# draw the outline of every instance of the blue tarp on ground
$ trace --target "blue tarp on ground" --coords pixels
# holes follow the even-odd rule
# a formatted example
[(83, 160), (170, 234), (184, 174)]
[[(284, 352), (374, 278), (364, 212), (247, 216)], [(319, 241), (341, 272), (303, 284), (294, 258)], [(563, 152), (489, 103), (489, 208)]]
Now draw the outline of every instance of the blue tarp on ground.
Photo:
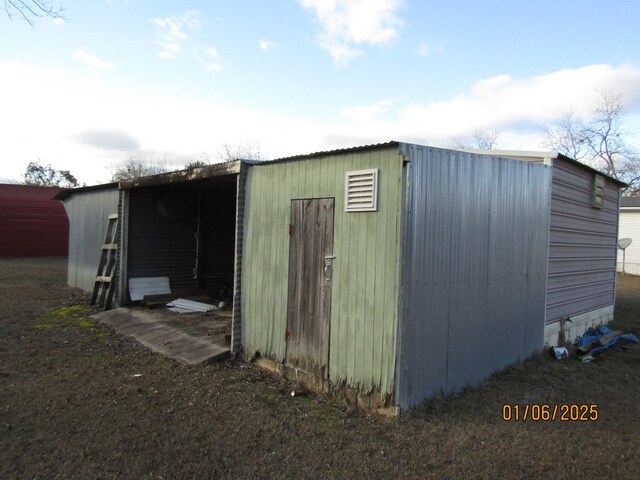
[[(603, 345), (598, 344), (588, 351), (589, 355), (597, 354), (605, 350), (612, 349), (621, 350), (620, 345), (626, 342), (640, 343), (640, 341), (634, 334), (622, 334), (608, 339), (607, 343)], [(575, 343), (576, 347), (582, 347), (591, 343), (598, 342), (605, 336), (613, 332), (608, 326), (601, 326), (596, 328), (590, 328)]]

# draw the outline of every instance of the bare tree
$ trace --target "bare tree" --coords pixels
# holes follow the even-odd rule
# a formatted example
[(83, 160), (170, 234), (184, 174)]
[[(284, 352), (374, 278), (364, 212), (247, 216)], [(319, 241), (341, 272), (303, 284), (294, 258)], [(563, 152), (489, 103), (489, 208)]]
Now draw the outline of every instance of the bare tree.
[(617, 179), (630, 185), (625, 194), (630, 195), (640, 193), (640, 157), (636, 148), (629, 144), (627, 138), (628, 134), (624, 124), (624, 110), (621, 95), (606, 91), (600, 93), (600, 100), (590, 116), (584, 120), (576, 118), (572, 115), (565, 117), (555, 124), (545, 129), (545, 139), (543, 146), (559, 152), (589, 165)]
[(576, 160), (582, 160), (589, 154), (584, 133), (584, 126), (581, 120), (574, 117), (572, 113), (563, 117), (551, 126), (543, 128), (545, 139), (542, 145), (545, 148), (560, 152)]
[(249, 144), (240, 144), (233, 146), (226, 143), (223, 146), (223, 150), (220, 156), (224, 162), (239, 160), (263, 160), (258, 146)]
[(129, 156), (122, 165), (116, 167), (112, 172), (112, 181), (117, 181), (159, 174), (168, 172), (170, 169), (167, 165), (166, 158), (157, 158), (152, 156), (148, 156), (141, 153), (137, 153)]
[(496, 127), (489, 129), (476, 129), (472, 136), (459, 136), (453, 139), (454, 148), (461, 149), (480, 149), (489, 150), (499, 148), (499, 144), (500, 130)]
[(4, 0), (4, 4), (5, 10), (9, 18), (16, 16), (20, 17), (33, 26), (34, 19), (46, 17), (53, 19), (65, 19), (63, 5), (56, 7), (51, 1), (43, 0)]

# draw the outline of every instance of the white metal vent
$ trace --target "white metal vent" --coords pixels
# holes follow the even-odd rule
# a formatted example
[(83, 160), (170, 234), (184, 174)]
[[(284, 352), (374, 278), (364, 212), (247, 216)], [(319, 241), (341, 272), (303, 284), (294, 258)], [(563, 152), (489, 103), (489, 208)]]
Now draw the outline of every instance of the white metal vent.
[(377, 211), (378, 169), (361, 170), (346, 172), (345, 185), (345, 211), (350, 212), (373, 211)]

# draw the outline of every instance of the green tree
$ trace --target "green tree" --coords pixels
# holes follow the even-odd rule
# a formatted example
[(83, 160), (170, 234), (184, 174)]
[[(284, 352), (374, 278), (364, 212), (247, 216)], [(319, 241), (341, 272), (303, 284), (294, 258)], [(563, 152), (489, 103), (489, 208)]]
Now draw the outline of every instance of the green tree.
[(201, 160), (195, 160), (185, 165), (185, 170), (193, 170), (199, 168), (203, 168), (209, 166), (210, 164), (205, 162)]
[(57, 186), (67, 188), (78, 187), (78, 180), (67, 170), (55, 170), (50, 164), (42, 165), (40, 159), (38, 161), (29, 163), (23, 176), (24, 183), (28, 185), (47, 186)]

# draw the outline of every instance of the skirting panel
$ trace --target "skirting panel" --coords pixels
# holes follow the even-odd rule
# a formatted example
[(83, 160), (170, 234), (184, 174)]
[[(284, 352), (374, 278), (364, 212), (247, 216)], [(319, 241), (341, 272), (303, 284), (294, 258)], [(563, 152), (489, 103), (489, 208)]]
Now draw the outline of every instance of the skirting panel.
[[(569, 321), (564, 322), (565, 339), (571, 343), (578, 337), (584, 334), (587, 329), (609, 323), (613, 319), (614, 305), (605, 307), (575, 316), (569, 317)], [(560, 328), (561, 330), (560, 322), (556, 322), (545, 326), (545, 346), (555, 346), (559, 344)]]

